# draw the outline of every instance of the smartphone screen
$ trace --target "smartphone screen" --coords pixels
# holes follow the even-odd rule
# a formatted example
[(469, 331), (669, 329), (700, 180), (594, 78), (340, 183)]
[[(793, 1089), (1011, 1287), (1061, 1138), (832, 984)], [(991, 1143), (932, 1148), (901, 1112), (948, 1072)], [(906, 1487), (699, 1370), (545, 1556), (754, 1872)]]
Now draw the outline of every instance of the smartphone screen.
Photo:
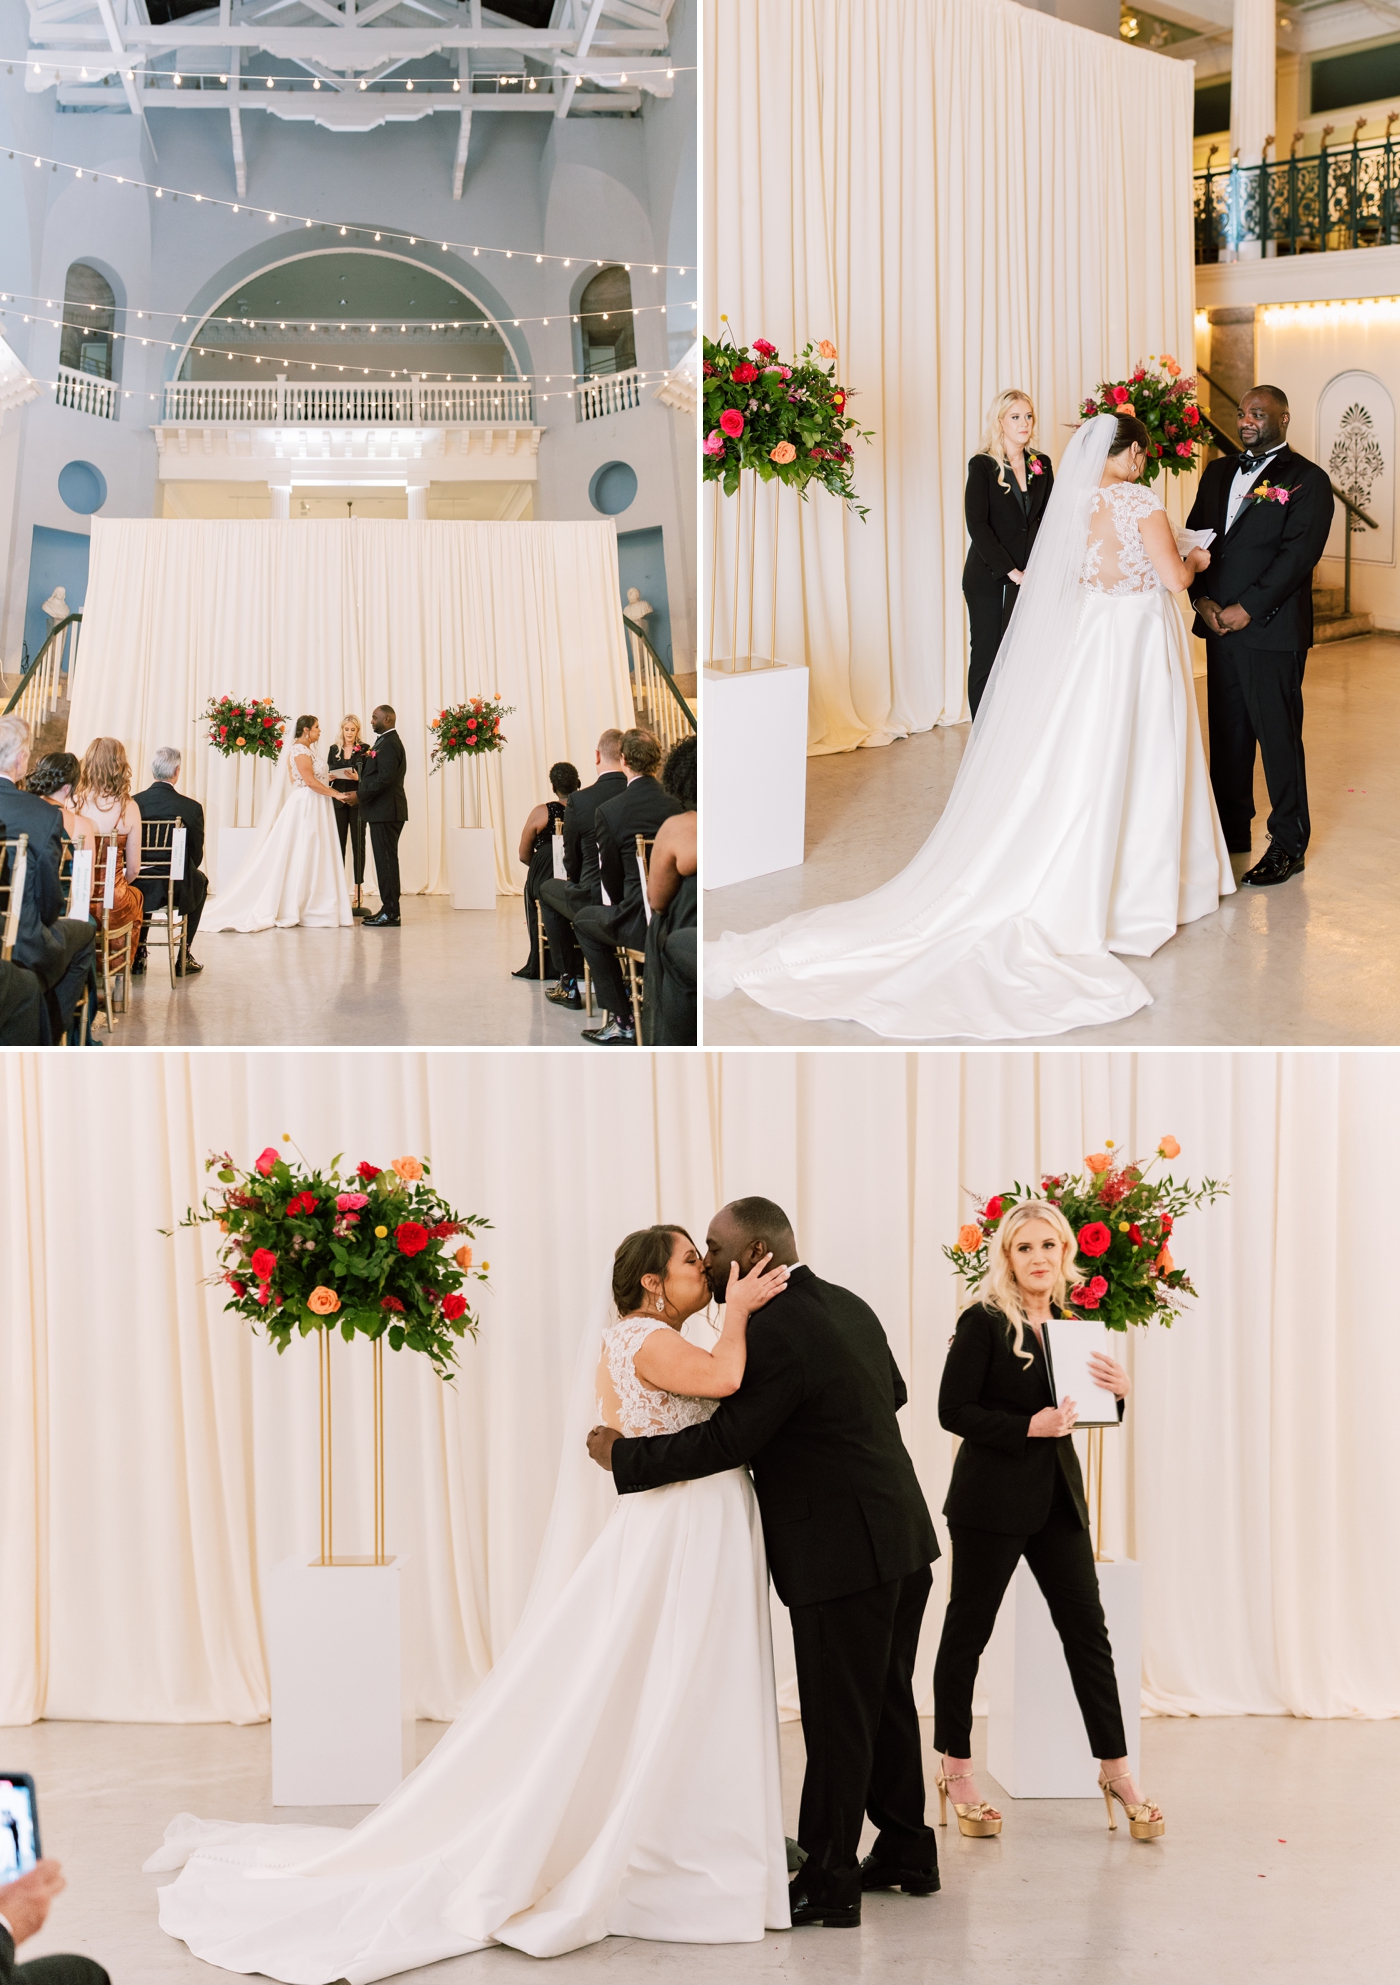
[(13, 1880), (33, 1867), (40, 1856), (35, 1795), (33, 1780), (26, 1773), (0, 1776), (0, 1885)]

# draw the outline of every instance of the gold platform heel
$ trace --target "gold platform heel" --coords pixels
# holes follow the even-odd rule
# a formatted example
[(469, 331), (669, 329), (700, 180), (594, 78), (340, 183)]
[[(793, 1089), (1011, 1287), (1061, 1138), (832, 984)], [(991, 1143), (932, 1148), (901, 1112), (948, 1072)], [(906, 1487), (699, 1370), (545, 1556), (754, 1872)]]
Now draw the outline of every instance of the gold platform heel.
[[(962, 1805), (954, 1800), (954, 1807), (960, 1833), (967, 1837), (995, 1837), (1002, 1831), (1002, 1820), (985, 1801)], [(951, 1781), (941, 1772), (935, 1778), (940, 1801), (940, 1825), (947, 1826), (948, 1785), (973, 1777), (971, 1773), (953, 1774)]]
[(1115, 1799), (1122, 1806), (1129, 1820), (1130, 1834), (1134, 1840), (1150, 1840), (1162, 1837), (1165, 1832), (1165, 1820), (1159, 1808), (1149, 1801), (1132, 1806), (1117, 1792), (1112, 1789), (1121, 1779), (1123, 1775), (1108, 1780), (1100, 1773), (1098, 1783), (1104, 1795), (1110, 1830), (1116, 1830), (1117, 1822), (1113, 1807)]

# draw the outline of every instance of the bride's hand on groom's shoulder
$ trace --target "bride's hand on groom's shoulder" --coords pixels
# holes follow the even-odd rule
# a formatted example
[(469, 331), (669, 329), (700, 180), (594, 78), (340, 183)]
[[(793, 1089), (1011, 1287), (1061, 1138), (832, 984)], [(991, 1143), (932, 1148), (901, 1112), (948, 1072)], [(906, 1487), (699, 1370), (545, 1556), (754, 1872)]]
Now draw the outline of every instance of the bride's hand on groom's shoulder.
[(731, 1262), (725, 1297), (726, 1321), (731, 1317), (746, 1317), (763, 1307), (786, 1288), (790, 1272), (789, 1265), (781, 1264), (771, 1267), (772, 1257), (771, 1252), (761, 1257), (746, 1275), (741, 1276), (737, 1262)]

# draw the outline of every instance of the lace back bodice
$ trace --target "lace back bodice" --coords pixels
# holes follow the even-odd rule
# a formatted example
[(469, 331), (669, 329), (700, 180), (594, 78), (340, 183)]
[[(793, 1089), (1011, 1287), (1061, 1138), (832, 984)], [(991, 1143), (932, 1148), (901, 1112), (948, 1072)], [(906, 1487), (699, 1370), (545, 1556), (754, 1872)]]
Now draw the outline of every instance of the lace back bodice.
[(643, 1437), (676, 1432), (710, 1418), (719, 1403), (715, 1400), (686, 1397), (648, 1386), (637, 1374), (633, 1363), (638, 1348), (655, 1330), (669, 1328), (663, 1321), (642, 1315), (619, 1320), (604, 1330), (597, 1379), (599, 1419), (628, 1437)]
[(1080, 584), (1088, 590), (1113, 595), (1145, 593), (1160, 589), (1161, 583), (1140, 535), (1141, 519), (1163, 506), (1160, 498), (1149, 488), (1137, 483), (1122, 482), (1099, 489), (1092, 497)]

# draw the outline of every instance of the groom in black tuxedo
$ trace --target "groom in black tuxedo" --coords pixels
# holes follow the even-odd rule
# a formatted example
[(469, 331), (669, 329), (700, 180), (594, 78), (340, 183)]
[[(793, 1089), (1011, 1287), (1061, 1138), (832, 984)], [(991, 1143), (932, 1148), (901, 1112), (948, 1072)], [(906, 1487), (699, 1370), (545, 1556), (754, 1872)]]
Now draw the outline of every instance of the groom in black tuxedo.
[(377, 739), (361, 769), (356, 792), (362, 820), (369, 825), (375, 870), (382, 906), (376, 916), (364, 919), (364, 927), (398, 927), (400, 923), (400, 887), (398, 840), (408, 813), (404, 788), (406, 754), (395, 729), (396, 717), (392, 706), (380, 705), (372, 712), (371, 723)]
[[(704, 1423), (671, 1435), (628, 1439), (603, 1426), (589, 1434), (588, 1450), (624, 1494), (751, 1466), (774, 1587), (790, 1611), (807, 1757), (797, 1838), (807, 1857), (789, 1890), (793, 1925), (855, 1926), (860, 1922), (862, 1890), (899, 1888), (923, 1896), (939, 1888), (935, 1832), (925, 1824), (920, 1728), (912, 1690), (913, 1665), (938, 1546), (929, 1512), (895, 1418), (908, 1396), (879, 1320), (864, 1302), (800, 1265), (790, 1222), (772, 1201), (752, 1197), (728, 1204), (709, 1225), (705, 1266), (715, 1298), (723, 1301), (732, 1262), (745, 1274), (765, 1253), (793, 1268), (786, 1289), (749, 1322), (747, 1367), (740, 1388)], [(872, 1854), (857, 1866), (858, 1844), (866, 1812), (879, 1830)]]
[[(1261, 754), (1270, 802), (1268, 850), (1241, 880), (1255, 886), (1277, 885), (1302, 870), (1310, 832), (1302, 735), (1304, 666), (1313, 635), (1311, 578), (1328, 536), (1333, 514), (1333, 492), (1325, 471), (1288, 447), (1289, 402), (1277, 386), (1255, 386), (1240, 403), (1238, 429), (1245, 453), (1212, 461), (1203, 473), (1187, 527), (1215, 529), (1210, 565), (1189, 587), (1197, 614), (1195, 629), (1206, 641), (1211, 783), (1229, 851), (1250, 853), (1256, 744)], [(1268, 487), (1286, 493), (1284, 502), (1263, 493)]]

